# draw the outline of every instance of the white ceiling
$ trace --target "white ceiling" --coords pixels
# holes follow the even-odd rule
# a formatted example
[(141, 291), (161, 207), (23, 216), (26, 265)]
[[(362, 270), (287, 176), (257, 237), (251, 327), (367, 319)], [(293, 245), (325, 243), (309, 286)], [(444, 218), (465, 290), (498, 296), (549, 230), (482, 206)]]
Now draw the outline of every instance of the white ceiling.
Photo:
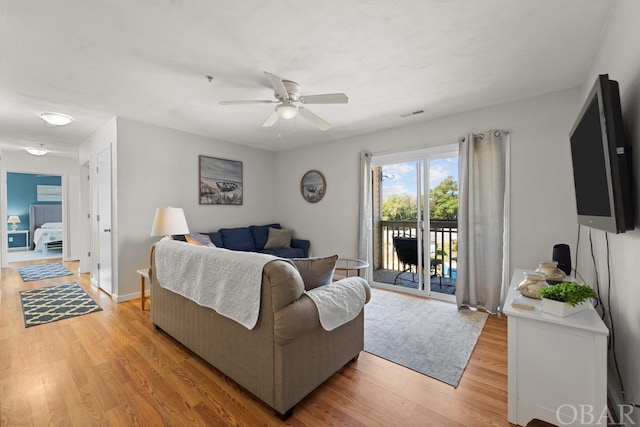
[[(615, 0), (349, 0), (266, 1), (258, 0), (94, 0), (0, 0), (0, 151), (42, 144), (60, 154), (77, 154), (77, 147), (94, 131), (114, 115), (228, 141), (276, 151), (353, 136), (574, 87), (582, 83)], [(271, 128), (261, 127), (275, 105), (269, 104), (221, 106), (218, 101), (241, 99), (273, 99), (273, 93), (262, 70), (300, 83), (303, 95), (343, 92), (349, 96), (349, 104), (307, 106), (333, 125), (323, 133), (301, 119), (282, 121)], [(75, 117), (75, 122), (63, 128), (46, 127), (37, 115), (43, 111), (58, 111)], [(405, 118), (400, 115), (423, 109), (426, 113)], [(205, 74), (215, 78), (209, 83)]]

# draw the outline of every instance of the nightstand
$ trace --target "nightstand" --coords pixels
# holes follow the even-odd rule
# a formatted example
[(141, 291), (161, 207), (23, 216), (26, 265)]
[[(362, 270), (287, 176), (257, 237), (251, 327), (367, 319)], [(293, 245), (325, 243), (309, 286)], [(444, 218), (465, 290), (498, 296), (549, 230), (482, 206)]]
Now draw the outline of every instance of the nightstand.
[[(8, 230), (8, 240), (9, 245), (8, 249), (9, 251), (16, 250), (29, 250), (29, 230)], [(15, 243), (17, 238), (21, 244), (24, 235), (24, 244), (20, 246), (11, 246), (11, 243)]]

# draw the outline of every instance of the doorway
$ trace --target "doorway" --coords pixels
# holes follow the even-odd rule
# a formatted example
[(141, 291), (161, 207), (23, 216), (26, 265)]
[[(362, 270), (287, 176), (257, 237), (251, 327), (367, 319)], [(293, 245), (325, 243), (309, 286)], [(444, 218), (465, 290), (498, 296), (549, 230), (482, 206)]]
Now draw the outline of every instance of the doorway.
[(377, 287), (453, 301), (455, 292), (457, 265), (458, 157), (458, 144), (408, 152), (372, 156), (373, 256), (373, 279)]
[(7, 216), (11, 219), (7, 235), (7, 263), (47, 259), (58, 259), (63, 258), (64, 230), (63, 218), (62, 185), (62, 176), (46, 174), (13, 172), (6, 172), (6, 189)]

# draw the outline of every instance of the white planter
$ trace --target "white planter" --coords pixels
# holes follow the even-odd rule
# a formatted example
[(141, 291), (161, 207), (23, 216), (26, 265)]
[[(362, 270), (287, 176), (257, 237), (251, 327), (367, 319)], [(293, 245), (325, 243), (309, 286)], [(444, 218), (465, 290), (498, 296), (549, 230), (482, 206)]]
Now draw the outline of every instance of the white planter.
[(549, 314), (561, 317), (566, 317), (579, 312), (589, 307), (586, 302), (579, 304), (574, 307), (567, 303), (557, 301), (552, 299), (542, 298), (542, 311)]

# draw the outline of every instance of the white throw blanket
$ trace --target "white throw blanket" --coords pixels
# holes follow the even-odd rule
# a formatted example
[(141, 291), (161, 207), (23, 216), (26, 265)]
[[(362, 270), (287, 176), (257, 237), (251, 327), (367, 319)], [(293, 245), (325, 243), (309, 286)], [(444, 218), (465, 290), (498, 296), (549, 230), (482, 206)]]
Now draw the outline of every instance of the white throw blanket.
[(364, 306), (366, 300), (365, 279), (358, 277), (347, 277), (331, 284), (317, 287), (305, 292), (314, 302), (318, 310), (321, 325), (325, 330), (330, 331), (354, 319), (360, 312)]
[(262, 276), (262, 271), (265, 264), (278, 258), (270, 255), (237, 251), (190, 244), (168, 239), (163, 239), (156, 244), (155, 253), (156, 275), (161, 286), (194, 301), (199, 305), (211, 308), (221, 315), (231, 319), (251, 330), (256, 325), (259, 314)]

